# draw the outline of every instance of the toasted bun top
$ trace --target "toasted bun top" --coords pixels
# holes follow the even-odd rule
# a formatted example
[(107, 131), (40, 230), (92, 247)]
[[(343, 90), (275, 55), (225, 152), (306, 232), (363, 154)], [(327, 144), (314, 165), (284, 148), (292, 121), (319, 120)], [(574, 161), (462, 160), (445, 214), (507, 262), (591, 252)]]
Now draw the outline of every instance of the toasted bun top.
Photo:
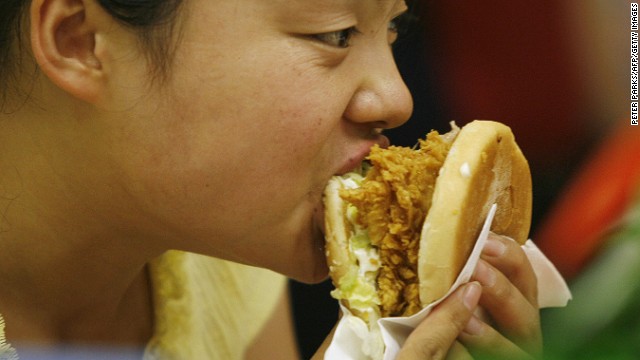
[(420, 244), (418, 269), (420, 282), (420, 299), (424, 306), (445, 295), (457, 277), (467, 259), (480, 232), (483, 223), (491, 206), (497, 203), (497, 212), (491, 228), (493, 232), (511, 237), (521, 244), (526, 241), (530, 229), (532, 196), (530, 170), (526, 160), (516, 143), (509, 127), (493, 121), (474, 121), (463, 127), (454, 142), (442, 168), (436, 184), (431, 207), (425, 221)]

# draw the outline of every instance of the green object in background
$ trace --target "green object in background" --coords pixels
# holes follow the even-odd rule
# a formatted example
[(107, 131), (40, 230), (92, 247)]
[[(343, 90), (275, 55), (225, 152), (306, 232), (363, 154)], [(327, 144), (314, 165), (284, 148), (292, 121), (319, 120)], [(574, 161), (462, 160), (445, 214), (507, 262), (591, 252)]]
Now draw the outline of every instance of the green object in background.
[(612, 234), (591, 264), (570, 285), (574, 300), (565, 308), (543, 310), (542, 321), (548, 359), (640, 359), (640, 201), (636, 201), (626, 215), (619, 227)]

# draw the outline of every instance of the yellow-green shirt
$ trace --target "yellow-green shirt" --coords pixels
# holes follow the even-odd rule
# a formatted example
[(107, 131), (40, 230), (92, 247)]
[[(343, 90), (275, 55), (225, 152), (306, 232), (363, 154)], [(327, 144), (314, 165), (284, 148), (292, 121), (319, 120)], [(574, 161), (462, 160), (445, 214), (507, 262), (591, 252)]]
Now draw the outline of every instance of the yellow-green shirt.
[[(170, 251), (150, 263), (155, 320), (154, 335), (147, 345), (144, 355), (144, 360), (169, 359), (242, 359), (246, 350), (268, 319), (287, 285), (285, 277), (270, 271), (195, 254), (176, 251)], [(0, 360), (14, 360), (18, 358), (11, 346), (5, 341), (2, 317), (0, 317)]]

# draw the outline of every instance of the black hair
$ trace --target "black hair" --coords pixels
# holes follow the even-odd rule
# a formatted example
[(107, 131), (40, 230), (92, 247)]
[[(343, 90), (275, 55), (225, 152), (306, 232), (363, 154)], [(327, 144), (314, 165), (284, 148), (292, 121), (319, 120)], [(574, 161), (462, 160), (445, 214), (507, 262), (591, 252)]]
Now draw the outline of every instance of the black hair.
[(21, 20), (23, 10), (26, 6), (27, 0), (4, 0), (0, 2), (0, 110), (4, 102), (8, 85), (14, 75), (17, 59), (13, 59), (14, 55), (12, 49), (13, 45), (16, 43), (15, 39), (20, 32)]
[(98, 0), (102, 7), (112, 16), (123, 24), (136, 30), (145, 51), (157, 75), (165, 78), (171, 61), (173, 45), (172, 40), (175, 40), (176, 17), (183, 0)]
[[(155, 78), (166, 79), (171, 58), (176, 20), (178, 9), (184, 0), (98, 0), (99, 4), (113, 17), (136, 32), (151, 66), (154, 71)], [(0, 110), (4, 102), (8, 88), (17, 76), (16, 72), (20, 61), (19, 54), (13, 49), (22, 47), (21, 40), (23, 23), (30, 0), (0, 0)]]

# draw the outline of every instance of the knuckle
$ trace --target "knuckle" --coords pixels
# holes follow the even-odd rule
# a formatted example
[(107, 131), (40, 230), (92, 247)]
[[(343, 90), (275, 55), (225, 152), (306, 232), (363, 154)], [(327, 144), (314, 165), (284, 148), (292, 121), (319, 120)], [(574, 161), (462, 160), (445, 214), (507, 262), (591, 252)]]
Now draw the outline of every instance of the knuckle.
[(417, 339), (413, 338), (404, 345), (396, 359), (398, 360), (421, 359), (443, 359), (447, 356), (448, 342), (445, 337), (434, 334), (433, 336), (426, 337)]
[(437, 348), (429, 347), (425, 349), (424, 348), (421, 352), (421, 358), (432, 359), (444, 359), (446, 354), (443, 350), (442, 348)]
[(524, 251), (520, 245), (513, 241), (510, 241), (505, 259), (509, 264), (513, 271), (522, 271), (522, 265), (529, 263), (528, 259)]
[(442, 336), (434, 336), (433, 338), (427, 339), (421, 342), (419, 346), (416, 349), (415, 355), (419, 356), (416, 358), (435, 359), (443, 359), (446, 357), (447, 351), (444, 349), (448, 349), (448, 341)]
[(431, 331), (427, 334), (413, 333), (411, 339), (406, 343), (402, 350), (398, 359), (445, 359), (451, 346), (464, 327), (462, 319), (454, 314), (450, 313), (443, 317), (441, 324), (437, 331)]
[(493, 296), (498, 299), (502, 299), (507, 300), (511, 299), (512, 295), (513, 295), (514, 291), (513, 287), (511, 283), (507, 281), (497, 281), (495, 286), (493, 288)]

